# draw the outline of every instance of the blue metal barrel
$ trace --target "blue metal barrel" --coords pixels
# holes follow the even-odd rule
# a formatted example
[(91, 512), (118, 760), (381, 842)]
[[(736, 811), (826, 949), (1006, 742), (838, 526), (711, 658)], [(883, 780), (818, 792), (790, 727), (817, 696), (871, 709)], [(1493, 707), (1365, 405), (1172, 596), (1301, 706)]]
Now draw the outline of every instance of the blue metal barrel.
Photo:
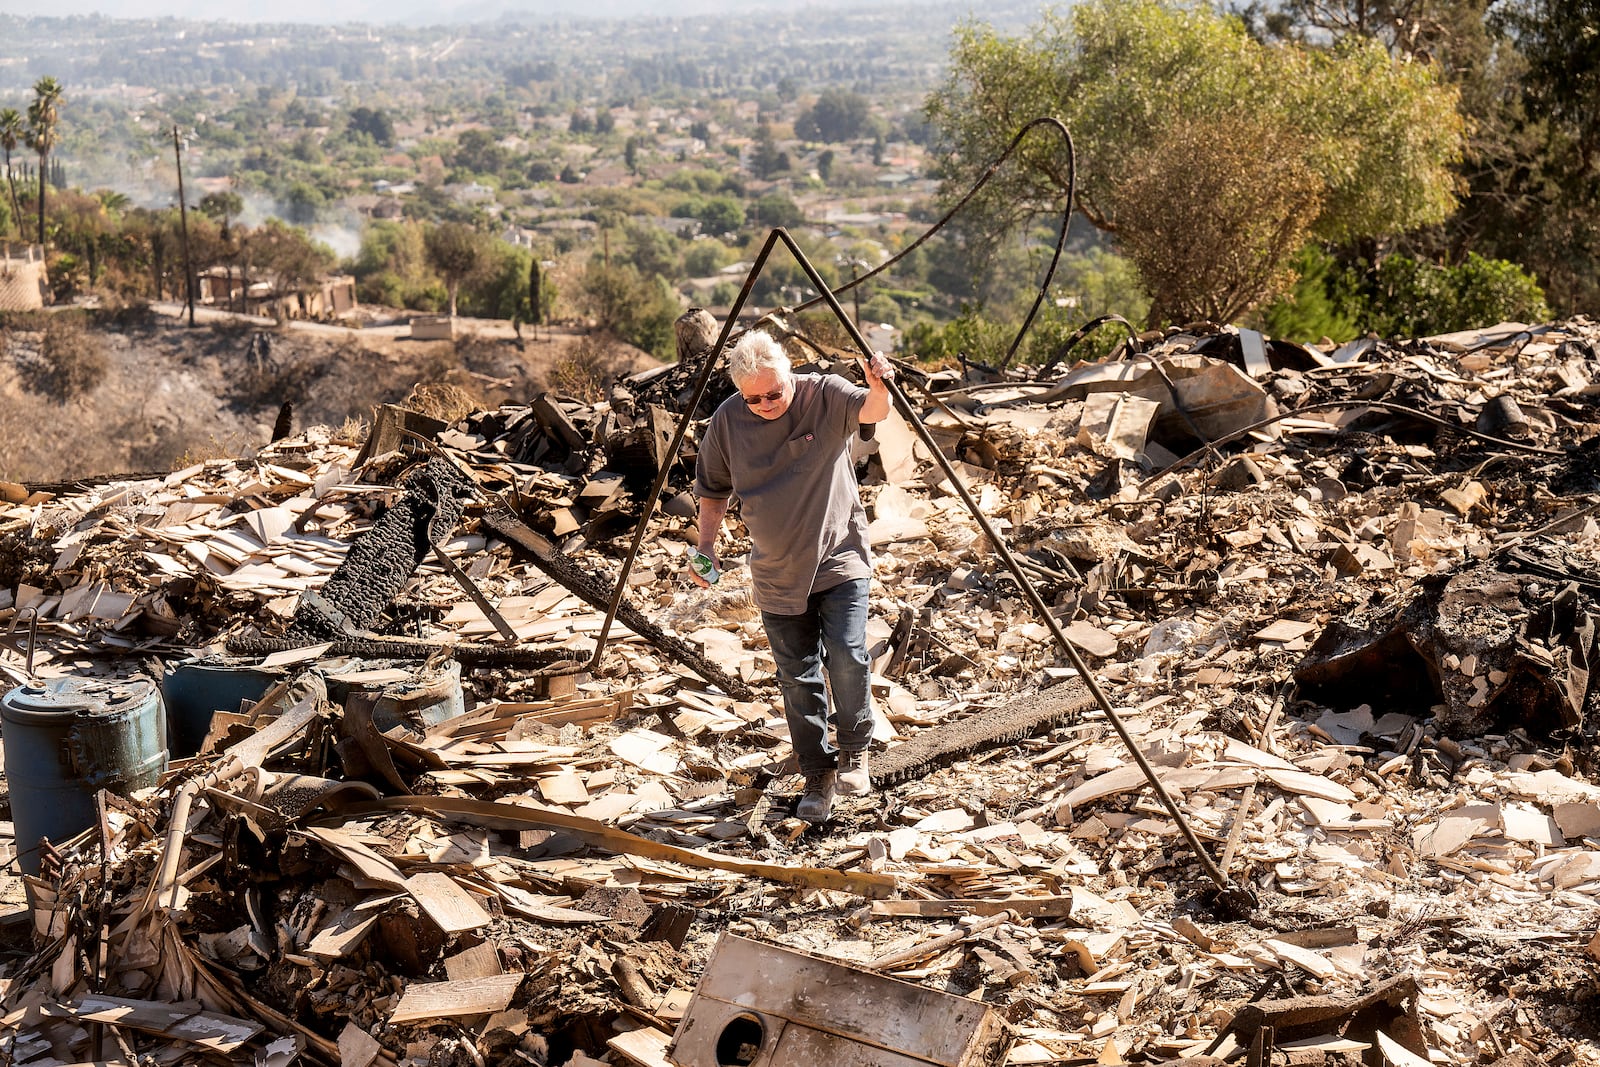
[(161, 694), (166, 707), (173, 758), (195, 756), (206, 738), (216, 711), (238, 712), (244, 701), (254, 702), (285, 677), (283, 668), (262, 667), (250, 661), (220, 656), (185, 659), (169, 667), (161, 681)]
[[(363, 662), (335, 660), (320, 664), (327, 673), (329, 698), (343, 705), (356, 693), (377, 694), (371, 718), (381, 732), (403, 724), (420, 733), (465, 713), (460, 662), (451, 660), (432, 670), (407, 661), (380, 660)], [(401, 679), (384, 676), (402, 672), (408, 676)]]
[(156, 686), (148, 679), (65, 678), (15, 688), (0, 699), (0, 729), (20, 866), (28, 875), (39, 872), (39, 838), (60, 842), (97, 823), (96, 792), (102, 788), (121, 794), (155, 785), (167, 766), (165, 719)]

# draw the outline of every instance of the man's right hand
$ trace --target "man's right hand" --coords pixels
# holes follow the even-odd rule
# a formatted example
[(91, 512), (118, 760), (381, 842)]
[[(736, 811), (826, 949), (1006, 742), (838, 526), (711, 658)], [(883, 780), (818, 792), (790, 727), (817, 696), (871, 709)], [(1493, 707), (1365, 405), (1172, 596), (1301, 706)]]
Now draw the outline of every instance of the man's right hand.
[[(713, 583), (696, 571), (693, 565), (693, 553), (686, 565), (686, 570), (691, 579), (702, 588), (710, 588)], [(710, 549), (698, 549), (697, 553), (710, 558), (719, 576), (722, 569), (722, 563), (714, 548)]]

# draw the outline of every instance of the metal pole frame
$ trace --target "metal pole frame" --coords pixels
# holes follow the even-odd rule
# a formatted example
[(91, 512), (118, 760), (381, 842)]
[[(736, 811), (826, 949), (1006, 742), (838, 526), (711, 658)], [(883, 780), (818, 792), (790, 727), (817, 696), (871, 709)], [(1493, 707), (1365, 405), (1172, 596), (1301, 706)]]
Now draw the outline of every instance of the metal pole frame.
[[(885, 382), (894, 404), (947, 477), (1040, 618), (1062, 650), (1168, 813), (1172, 816), (1208, 877), (1217, 886), (1219, 907), (1233, 914), (1248, 915), (1259, 905), (1252, 891), (1231, 881), (1206, 850), (1171, 794), (1167, 791), (1074, 644), (1068, 638), (1003, 537), (995, 529), (947, 457), (921, 421), (897, 381), (888, 378)], [(696, 380), (694, 393), (686, 404), (663, 463), (645, 503), (592, 656), (582, 670), (597, 668), (611, 627), (626, 591), (628, 576), (687, 430), (751, 291), (775, 245), (781, 242), (787, 247), (865, 359), (872, 351), (857, 327), (786, 228), (771, 230)], [(1051, 124), (1065, 136), (1070, 157), (1073, 148), (1069, 132), (1057, 119), (1034, 120), (1017, 135), (1007, 155), (1036, 124)], [(1034, 306), (1035, 312), (1048, 288), (1048, 278)], [(981, 179), (986, 182), (999, 164), (997, 160)], [(1069, 198), (1065, 213), (1070, 217), (1072, 206)]]

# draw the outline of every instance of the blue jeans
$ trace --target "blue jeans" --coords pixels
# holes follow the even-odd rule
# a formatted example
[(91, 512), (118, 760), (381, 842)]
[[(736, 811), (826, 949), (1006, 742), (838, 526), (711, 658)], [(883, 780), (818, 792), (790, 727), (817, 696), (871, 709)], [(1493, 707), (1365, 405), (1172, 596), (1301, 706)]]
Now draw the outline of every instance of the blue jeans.
[[(809, 596), (806, 613), (799, 615), (762, 614), (763, 624), (775, 659), (791, 738), (801, 773), (810, 776), (836, 769), (836, 752), (861, 752), (869, 746), (873, 728), (870, 700), (870, 660), (866, 649), (869, 579), (852, 580)], [(828, 689), (832, 692), (836, 745), (828, 739)], [(826, 669), (827, 688), (822, 679)]]

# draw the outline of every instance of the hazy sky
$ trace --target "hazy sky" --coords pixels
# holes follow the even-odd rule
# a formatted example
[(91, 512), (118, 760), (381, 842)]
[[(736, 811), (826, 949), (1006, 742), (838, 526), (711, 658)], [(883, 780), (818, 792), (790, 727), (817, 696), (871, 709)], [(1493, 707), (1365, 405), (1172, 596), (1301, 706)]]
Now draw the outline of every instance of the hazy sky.
[[(270, 3), (248, 0), (242, 3), (219, 3), (209, 0), (0, 0), (0, 14), (65, 16), (97, 13), (118, 18), (174, 17), (252, 22), (441, 22), (491, 19), (511, 12), (550, 15), (624, 16), (641, 14), (688, 15), (770, 9), (777, 7), (838, 6), (843, 0), (797, 3), (786, 0), (276, 0)], [(908, 5), (918, 0), (865, 0), (874, 5)], [(862, 0), (856, 0), (852, 6), (862, 6)]]

